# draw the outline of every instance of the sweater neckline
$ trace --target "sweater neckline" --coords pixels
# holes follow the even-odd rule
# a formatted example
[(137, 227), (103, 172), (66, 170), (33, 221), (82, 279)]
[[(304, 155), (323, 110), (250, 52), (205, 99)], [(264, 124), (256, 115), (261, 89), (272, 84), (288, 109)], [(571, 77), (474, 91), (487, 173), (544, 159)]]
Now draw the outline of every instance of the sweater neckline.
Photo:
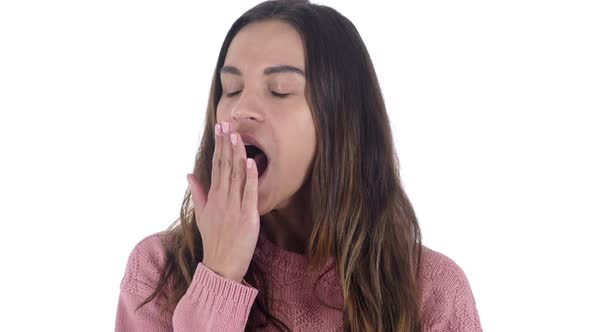
[[(275, 244), (269, 240), (261, 237), (259, 237), (254, 254), (253, 259), (272, 269), (278, 269), (283, 271), (303, 273), (309, 261), (305, 254), (289, 251)], [(324, 271), (333, 263), (333, 258), (330, 258), (322, 270)]]

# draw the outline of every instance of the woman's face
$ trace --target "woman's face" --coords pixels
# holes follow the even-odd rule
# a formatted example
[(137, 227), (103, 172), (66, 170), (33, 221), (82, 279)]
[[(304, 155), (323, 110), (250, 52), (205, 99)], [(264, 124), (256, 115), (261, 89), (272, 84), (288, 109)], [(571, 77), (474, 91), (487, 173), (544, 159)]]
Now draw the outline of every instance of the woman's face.
[[(230, 123), (230, 130), (240, 133), (246, 142), (246, 135), (253, 137), (261, 146), (265, 152), (269, 163), (263, 178), (259, 183), (259, 197), (258, 202), (259, 214), (263, 215), (273, 210), (287, 207), (306, 179), (315, 153), (316, 143), (315, 130), (311, 112), (305, 93), (305, 57), (303, 43), (297, 31), (288, 24), (278, 20), (269, 20), (249, 24), (240, 30), (230, 44), (221, 73), (222, 95), (217, 107), (217, 123), (225, 121)], [(283, 97), (276, 94), (288, 94)]]

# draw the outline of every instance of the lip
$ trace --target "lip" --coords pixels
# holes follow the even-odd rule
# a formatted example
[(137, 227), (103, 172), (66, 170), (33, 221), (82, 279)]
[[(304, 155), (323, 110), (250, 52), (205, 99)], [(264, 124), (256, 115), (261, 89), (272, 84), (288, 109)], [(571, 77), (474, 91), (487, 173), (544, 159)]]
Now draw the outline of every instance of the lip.
[(266, 176), (268, 172), (269, 167), (271, 163), (271, 157), (268, 153), (266, 147), (262, 144), (261, 144), (259, 140), (252, 136), (247, 134), (241, 134), (240, 132), (240, 135), (244, 144), (252, 144), (257, 146), (265, 155), (267, 159), (267, 168), (262, 176)]

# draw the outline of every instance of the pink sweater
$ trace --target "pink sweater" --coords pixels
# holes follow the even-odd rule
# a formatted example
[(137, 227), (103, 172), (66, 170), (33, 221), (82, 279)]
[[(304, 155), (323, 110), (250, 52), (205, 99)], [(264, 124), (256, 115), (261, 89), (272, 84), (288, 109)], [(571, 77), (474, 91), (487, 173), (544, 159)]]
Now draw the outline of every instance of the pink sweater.
[[(115, 331), (243, 331), (258, 290), (244, 282), (240, 283), (219, 276), (199, 262), (191, 284), (172, 314), (158, 318), (157, 311), (163, 299), (158, 297), (134, 313), (136, 306), (147, 297), (155, 287), (164, 260), (163, 249), (158, 238), (159, 232), (143, 238), (134, 248), (129, 256), (124, 276), (121, 281)], [(294, 331), (317, 331), (326, 332), (343, 330), (343, 316), (341, 311), (324, 306), (313, 295), (313, 285), (319, 274), (308, 275), (302, 272), (306, 262), (305, 256), (284, 250), (267, 240), (259, 239), (253, 259), (263, 264), (269, 285), (274, 291), (271, 312)], [(463, 332), (482, 331), (475, 300), (467, 278), (463, 271), (454, 261), (442, 254), (423, 246), (423, 273), (424, 291), (422, 295), (422, 313), (425, 332), (459, 331)], [(343, 303), (342, 288), (334, 267), (318, 283), (316, 291), (323, 301), (341, 308)]]

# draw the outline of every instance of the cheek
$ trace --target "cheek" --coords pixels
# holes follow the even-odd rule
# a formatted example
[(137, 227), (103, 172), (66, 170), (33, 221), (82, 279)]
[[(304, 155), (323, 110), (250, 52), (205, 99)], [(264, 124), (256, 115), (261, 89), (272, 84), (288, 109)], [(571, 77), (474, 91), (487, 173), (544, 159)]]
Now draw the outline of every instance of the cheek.
[(222, 122), (220, 121), (228, 118), (229, 111), (229, 108), (227, 104), (222, 100), (219, 101), (216, 111), (216, 116), (217, 122)]
[(298, 119), (291, 121), (292, 124), (296, 123), (299, 125), (290, 127), (290, 130), (286, 131), (289, 135), (285, 138), (284, 142), (285, 146), (284, 151), (289, 151), (288, 156), (286, 156), (290, 162), (302, 169), (307, 167), (313, 158), (315, 153), (316, 137), (313, 122), (309, 119)]

